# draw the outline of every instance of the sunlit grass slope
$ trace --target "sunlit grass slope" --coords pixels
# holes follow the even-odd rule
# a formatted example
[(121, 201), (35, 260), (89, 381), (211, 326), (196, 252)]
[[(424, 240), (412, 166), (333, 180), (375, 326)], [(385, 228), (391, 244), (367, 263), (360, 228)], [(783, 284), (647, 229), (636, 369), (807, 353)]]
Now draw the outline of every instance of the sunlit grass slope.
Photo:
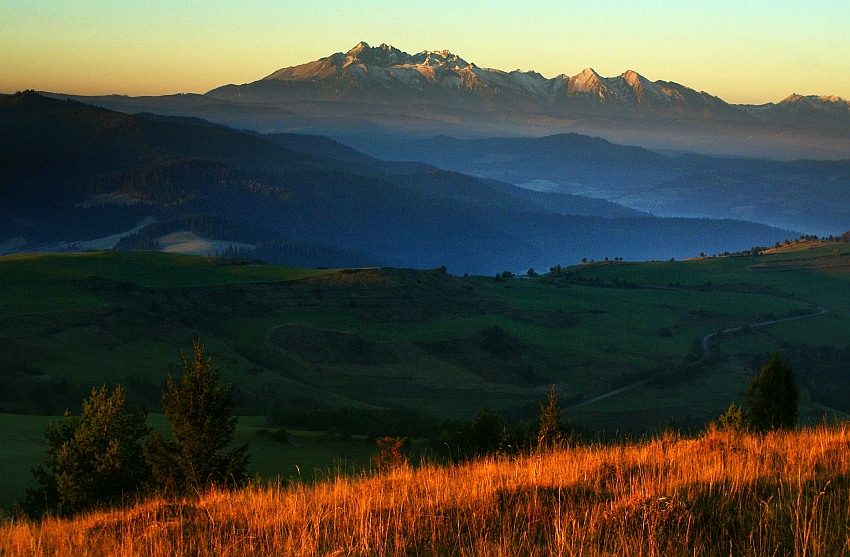
[(850, 555), (850, 428), (845, 424), (763, 436), (739, 435), (714, 432), (694, 440), (665, 435), (651, 441), (613, 446), (587, 446), (511, 459), (486, 460), (456, 467), (405, 467), (377, 475), (365, 474), (358, 478), (337, 477), (311, 485), (298, 483), (203, 494), (198, 500), (153, 500), (125, 510), (93, 513), (73, 520), (11, 521), (0, 527), (0, 554), (36, 556), (288, 556), (478, 555), (513, 556), (574, 555), (594, 556), (793, 555)]

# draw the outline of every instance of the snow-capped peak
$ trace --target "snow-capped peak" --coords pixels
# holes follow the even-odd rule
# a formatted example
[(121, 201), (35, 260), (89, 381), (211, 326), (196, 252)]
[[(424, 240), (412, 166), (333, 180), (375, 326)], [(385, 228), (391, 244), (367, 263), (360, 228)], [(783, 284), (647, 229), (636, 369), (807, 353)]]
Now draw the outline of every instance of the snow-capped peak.
[(360, 41), (352, 48), (345, 54), (348, 56), (355, 57), (365, 50), (367, 50), (371, 48), (369, 44), (364, 41)]
[(379, 47), (370, 47), (367, 42), (361, 41), (346, 53), (346, 65), (358, 61), (370, 65), (388, 66), (405, 62), (409, 55), (398, 49), (383, 42)]
[(588, 67), (578, 74), (569, 79), (569, 90), (576, 92), (585, 93), (602, 94), (602, 91), (605, 87), (601, 77), (593, 68)]
[(466, 68), (470, 64), (449, 50), (441, 50), (433, 51), (425, 50), (416, 55), (411, 58), (411, 63), (435, 67), (442, 67), (450, 69)]
[(602, 78), (593, 68), (587, 67), (581, 72), (575, 76), (577, 80), (586, 81), (598, 80)]
[(629, 85), (634, 88), (639, 86), (643, 87), (643, 83), (647, 81), (643, 76), (633, 70), (626, 70), (621, 76), (625, 81)]
[(850, 112), (850, 101), (837, 96), (832, 96), (802, 95), (795, 93), (778, 103), (777, 107), (784, 110), (799, 111), (803, 110), (808, 111), (816, 111), (829, 114), (837, 113), (844, 114)]

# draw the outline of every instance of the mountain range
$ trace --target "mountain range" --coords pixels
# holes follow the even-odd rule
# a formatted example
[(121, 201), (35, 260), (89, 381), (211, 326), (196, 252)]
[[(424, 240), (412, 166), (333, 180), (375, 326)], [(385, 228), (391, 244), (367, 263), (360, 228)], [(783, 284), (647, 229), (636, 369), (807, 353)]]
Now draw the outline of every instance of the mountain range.
[(670, 81), (651, 81), (633, 70), (628, 70), (616, 77), (603, 77), (589, 67), (574, 76), (563, 74), (547, 79), (537, 72), (516, 70), (510, 72), (479, 67), (448, 51), (425, 51), (412, 55), (384, 43), (376, 48), (361, 42), (346, 53), (340, 52), (313, 62), (281, 69), (260, 80), (242, 85), (227, 85), (209, 91), (206, 95), (212, 98), (254, 102), (307, 101), (351, 102), (374, 104), (422, 103), (478, 109), (499, 108), (503, 110), (581, 115), (591, 112), (609, 115), (619, 114), (643, 118), (671, 117), (676, 118), (688, 117), (747, 122), (790, 123), (814, 127), (836, 128), (850, 125), (850, 105), (841, 97), (791, 95), (780, 102), (754, 106), (729, 104), (720, 98)]
[(667, 259), (747, 249), (797, 236), (795, 231), (729, 219), (658, 218), (608, 201), (555, 192), (537, 192), (500, 181), (461, 174), (418, 163), (380, 161), (325, 138), (242, 131), (192, 118), (145, 114), (129, 115), (69, 100), (61, 101), (30, 92), (0, 97), (0, 233), (0, 247), (5, 252), (86, 250), (91, 248), (164, 249), (179, 240), (204, 242), (241, 257), (305, 266), (346, 266), (385, 265), (422, 268), (447, 266), (452, 272), (486, 274), (573, 263), (583, 258)]
[(481, 68), (448, 51), (426, 51), (412, 55), (385, 44), (375, 48), (361, 42), (346, 53), (337, 53), (313, 62), (279, 70), (258, 81), (240, 86), (229, 85), (212, 90), (206, 95), (221, 99), (260, 102), (324, 100), (323, 101), (391, 104), (417, 102), (474, 109), (495, 108), (517, 111), (544, 110), (561, 113), (583, 112), (589, 110), (640, 115), (671, 112), (676, 114), (734, 118), (743, 116), (738, 110), (716, 97), (669, 82), (652, 82), (632, 70), (614, 78), (604, 78), (588, 67), (575, 76), (560, 75), (550, 80), (533, 71), (505, 71)]
[(537, 137), (570, 132), (602, 137), (616, 143), (717, 155), (748, 156), (787, 159), (850, 159), (850, 108), (846, 99), (832, 96), (805, 96), (793, 94), (778, 102), (761, 105), (735, 105), (715, 96), (672, 81), (652, 80), (630, 69), (615, 77), (603, 77), (589, 67), (574, 75), (562, 74), (549, 79), (534, 71), (484, 69), (447, 50), (409, 54), (385, 43), (374, 48), (363, 42), (344, 53), (338, 52), (314, 61), (277, 70), (265, 77), (246, 84), (220, 86), (204, 94), (188, 94), (157, 97), (132, 97), (114, 96), (74, 98), (115, 110), (193, 116), (235, 127), (265, 132), (297, 132), (329, 136), (362, 150), (401, 139), (422, 139), (442, 134), (464, 139), (517, 135)]

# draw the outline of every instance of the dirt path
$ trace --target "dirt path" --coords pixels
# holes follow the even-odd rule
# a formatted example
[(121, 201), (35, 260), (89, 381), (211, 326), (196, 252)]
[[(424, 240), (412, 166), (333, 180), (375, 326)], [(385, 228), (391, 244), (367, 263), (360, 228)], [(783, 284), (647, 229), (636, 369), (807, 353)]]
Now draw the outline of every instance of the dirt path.
[(697, 363), (702, 361), (707, 358), (710, 352), (709, 347), (710, 340), (717, 335), (734, 333), (747, 329), (763, 327), (792, 321), (820, 316), (829, 313), (827, 309), (819, 305), (814, 313), (781, 319), (767, 321), (738, 327), (728, 328), (721, 331), (708, 334), (702, 338), (703, 357)]
[[(828, 310), (822, 306), (818, 306), (816, 311), (810, 314), (803, 315), (751, 324), (744, 326), (734, 327), (725, 329), (718, 332), (711, 333), (703, 337), (701, 343), (703, 351), (703, 356), (698, 361), (691, 364), (692, 366), (701, 363), (709, 356), (710, 350), (710, 341), (714, 336), (729, 334), (739, 332), (747, 329), (763, 327), (782, 323), (821, 316), (827, 314)], [(649, 382), (649, 378), (619, 388), (602, 394), (568, 407), (566, 409), (577, 408), (591, 404), (639, 387), (644, 385)]]
[(647, 383), (650, 379), (645, 379), (638, 382), (630, 384), (620, 388), (602, 394), (568, 407), (566, 409), (576, 408), (591, 404), (616, 395), (629, 390), (642, 386)]

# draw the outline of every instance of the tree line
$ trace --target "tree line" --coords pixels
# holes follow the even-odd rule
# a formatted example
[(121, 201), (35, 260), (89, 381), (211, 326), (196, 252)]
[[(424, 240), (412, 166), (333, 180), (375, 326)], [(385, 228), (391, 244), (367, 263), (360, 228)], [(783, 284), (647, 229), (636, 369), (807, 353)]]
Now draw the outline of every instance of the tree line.
[[(111, 507), (154, 494), (185, 496), (199, 493), (211, 487), (238, 487), (250, 480), (247, 471), (249, 456), (247, 444), (232, 447), (237, 423), (232, 384), (220, 385), (220, 370), (204, 352), (203, 344), (196, 340), (191, 356), (181, 356), (182, 372), (179, 377), (168, 376), (161, 394), (162, 407), (171, 429), (170, 437), (151, 433), (145, 408), (129, 408), (125, 391), (120, 385), (113, 388), (103, 386), (92, 390), (78, 417), (67, 411), (62, 419), (49, 425), (45, 433), (48, 448), (44, 464), (32, 470), (38, 486), (28, 490), (19, 510), (33, 518), (47, 514), (70, 515), (97, 507)], [(506, 455), (565, 448), (577, 441), (571, 422), (565, 421), (554, 384), (540, 405), (537, 423), (523, 422), (512, 428), (503, 416), (484, 407), (472, 421), (460, 423), (451, 437), (440, 441), (450, 449), (452, 461), (466, 461), (497, 454)], [(795, 427), (798, 395), (792, 369), (775, 354), (750, 384), (744, 396), (747, 411), (733, 403), (725, 413), (709, 425), (710, 429), (759, 432)], [(375, 434), (376, 452), (372, 462), (378, 470), (407, 463), (404, 449), (407, 439), (401, 433), (411, 416), (399, 416), (400, 420), (380, 423), (393, 434)], [(310, 427), (331, 427), (346, 411), (306, 416)], [(422, 435), (428, 428), (420, 421), (416, 433)], [(430, 427), (441, 426), (444, 432), (447, 424), (431, 421)], [(353, 421), (362, 425), (371, 415)]]

